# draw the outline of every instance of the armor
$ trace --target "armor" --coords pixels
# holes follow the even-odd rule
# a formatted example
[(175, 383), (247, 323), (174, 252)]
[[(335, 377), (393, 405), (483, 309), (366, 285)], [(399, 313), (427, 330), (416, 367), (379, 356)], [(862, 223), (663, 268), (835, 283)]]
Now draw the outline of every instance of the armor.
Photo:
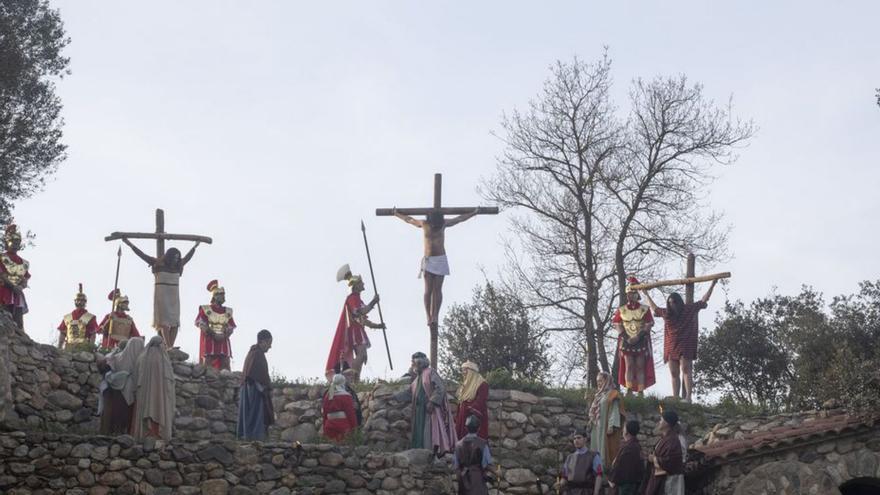
[(225, 307), (225, 312), (221, 313), (214, 311), (210, 305), (203, 305), (201, 308), (206, 316), (207, 320), (208, 331), (217, 335), (224, 335), (228, 329), (229, 323), (233, 317), (233, 310), (229, 307)]
[(122, 342), (126, 341), (130, 338), (133, 321), (133, 319), (127, 315), (123, 316), (118, 316), (114, 314), (110, 317), (110, 322), (108, 323), (109, 337), (118, 342)]
[(625, 337), (621, 343), (623, 350), (630, 353), (643, 351), (646, 347), (647, 341), (647, 334), (642, 334), (636, 343), (632, 344), (626, 340), (638, 336), (639, 336), (644, 324), (644, 317), (650, 311), (647, 306), (641, 305), (635, 309), (631, 309), (625, 305), (619, 308), (619, 312), (624, 330)]
[(0, 260), (6, 270), (7, 274), (7, 278), (11, 283), (17, 287), (22, 287), (23, 283), (26, 279), (26, 275), (29, 268), (29, 263), (23, 259), (21, 264), (14, 262), (5, 252), (0, 256)]
[(66, 327), (66, 341), (67, 345), (75, 345), (89, 342), (89, 336), (87, 330), (88, 324), (96, 317), (92, 314), (85, 311), (78, 319), (74, 319), (72, 314), (67, 314), (64, 318), (64, 323)]

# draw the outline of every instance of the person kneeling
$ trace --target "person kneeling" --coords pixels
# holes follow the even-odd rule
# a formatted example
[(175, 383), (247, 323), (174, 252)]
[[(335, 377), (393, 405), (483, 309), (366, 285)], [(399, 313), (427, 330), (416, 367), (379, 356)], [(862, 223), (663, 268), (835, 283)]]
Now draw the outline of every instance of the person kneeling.
[(346, 380), (344, 376), (336, 373), (333, 377), (330, 387), (324, 395), (322, 403), (323, 431), (324, 436), (336, 442), (342, 441), (349, 433), (357, 428), (357, 419), (354, 407), (354, 401), (351, 394), (346, 389)]

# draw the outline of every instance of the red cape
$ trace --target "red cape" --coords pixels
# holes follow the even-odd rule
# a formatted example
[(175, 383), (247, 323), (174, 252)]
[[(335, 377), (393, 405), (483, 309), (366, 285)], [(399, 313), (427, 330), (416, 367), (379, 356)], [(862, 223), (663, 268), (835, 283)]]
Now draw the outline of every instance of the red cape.
[(337, 364), (343, 361), (353, 364), (354, 355), (352, 343), (347, 339), (348, 334), (347, 330), (348, 324), (347, 312), (349, 308), (356, 308), (363, 304), (358, 293), (351, 293), (346, 299), (341, 312), (325, 369), (325, 373), (332, 371)]

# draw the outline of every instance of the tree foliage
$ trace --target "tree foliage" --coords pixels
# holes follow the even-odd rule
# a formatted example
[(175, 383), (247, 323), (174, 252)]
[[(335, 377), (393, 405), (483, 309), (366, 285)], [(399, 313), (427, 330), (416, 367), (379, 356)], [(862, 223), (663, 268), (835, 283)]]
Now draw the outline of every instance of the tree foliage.
[(508, 289), (486, 281), (485, 285), (474, 288), (473, 298), (470, 303), (452, 305), (448, 311), (441, 326), (440, 343), (441, 368), (445, 375), (457, 379), (461, 376), (459, 365), (467, 359), (477, 363), (484, 372), (504, 369), (513, 380), (525, 380), (541, 383), (545, 378), (550, 365), (547, 354), (548, 347), (545, 335), (536, 324), (519, 297)]
[(60, 115), (62, 105), (55, 92), (54, 79), (67, 73), (69, 59), (62, 55), (62, 50), (68, 43), (58, 11), (50, 8), (48, 0), (2, 0), (0, 4), (0, 219), (7, 218), (14, 202), (41, 190), (47, 177), (53, 173), (65, 156), (65, 145), (61, 143), (63, 121)]
[(728, 304), (723, 314), (719, 316), (716, 329), (701, 337), (700, 358), (695, 364), (696, 379), (700, 388), (721, 390), (724, 395), (742, 403), (757, 405), (771, 410), (786, 409), (796, 410), (815, 408), (830, 400), (854, 409), (876, 408), (880, 403), (880, 326), (880, 282), (861, 282), (859, 293), (835, 297), (827, 305), (820, 293), (806, 286), (798, 296), (774, 295), (755, 301), (747, 307), (740, 303)]
[(523, 293), (530, 308), (539, 308), (550, 330), (568, 333), (572, 349), (580, 350), (579, 370), (586, 371), (593, 386), (598, 368), (609, 370), (608, 350), (616, 336), (607, 334), (613, 309), (623, 302), (622, 295), (628, 273), (648, 279), (662, 276), (670, 261), (694, 252), (709, 263), (725, 255), (726, 230), (720, 223), (720, 217), (708, 211), (701, 190), (711, 179), (713, 166), (734, 161), (733, 151), (755, 132), (752, 123), (735, 120), (728, 106), (717, 106), (704, 95), (701, 85), (689, 83), (684, 76), (636, 80), (631, 87), (628, 114), (622, 113), (611, 99), (611, 61), (606, 57), (592, 64), (577, 60), (555, 63), (541, 93), (522, 111), (516, 110), (502, 118), (500, 137), (506, 145), (495, 175), (482, 186), (486, 199), (517, 211), (511, 218), (514, 238), (506, 249), (511, 268), (507, 283)]

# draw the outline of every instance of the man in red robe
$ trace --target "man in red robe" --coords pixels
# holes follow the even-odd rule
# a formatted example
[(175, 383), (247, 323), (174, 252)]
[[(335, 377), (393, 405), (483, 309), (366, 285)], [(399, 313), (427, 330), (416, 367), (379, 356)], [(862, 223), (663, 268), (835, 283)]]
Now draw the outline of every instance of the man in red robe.
[(87, 298), (82, 289), (82, 284), (79, 284), (79, 290), (75, 297), (75, 309), (70, 313), (64, 316), (62, 321), (57, 328), (59, 332), (58, 349), (72, 349), (81, 348), (88, 343), (90, 348), (94, 343), (98, 328), (95, 315), (89, 313), (86, 309)]
[(139, 333), (134, 321), (127, 313), (129, 310), (129, 300), (127, 296), (122, 295), (120, 290), (117, 289), (108, 295), (108, 299), (113, 301), (113, 305), (114, 311), (105, 316), (99, 326), (103, 336), (101, 346), (104, 349), (110, 350), (116, 348), (119, 343), (126, 341), (134, 337), (140, 337)]
[(32, 276), (29, 272), (29, 263), (18, 255), (21, 248), (22, 237), (15, 224), (9, 224), (6, 229), (4, 238), (6, 251), (0, 254), (0, 305), (9, 312), (19, 328), (23, 330), (23, 315), (29, 311), (23, 291), (27, 287), (28, 279)]
[(630, 392), (642, 392), (656, 383), (650, 332), (654, 322), (650, 309), (644, 305), (640, 304), (640, 297), (637, 291), (629, 288), (639, 283), (635, 277), (629, 277), (626, 293), (627, 303), (617, 309), (612, 319), (613, 327), (618, 331), (618, 351), (620, 355), (619, 363), (618, 382), (621, 386), (625, 386)]
[(346, 280), (351, 292), (346, 299), (337, 326), (325, 369), (325, 373), (329, 381), (333, 374), (334, 368), (344, 362), (351, 363), (351, 367), (354, 371), (354, 382), (359, 381), (362, 368), (367, 359), (367, 350), (370, 346), (370, 341), (365, 331), (365, 327), (377, 329), (385, 328), (383, 324), (372, 323), (366, 316), (380, 300), (377, 293), (369, 304), (364, 304), (360, 295), (364, 288), (364, 284), (360, 276), (352, 274), (347, 263), (337, 273), (337, 281)]
[(480, 375), (478, 364), (467, 360), (462, 366), (462, 373), (463, 379), (458, 391), (459, 406), (456, 416), (456, 432), (458, 438), (464, 438), (468, 433), (466, 423), (469, 416), (476, 416), (479, 420), (479, 428), (476, 435), (484, 440), (488, 440), (488, 427), (489, 423), (487, 403), (489, 387), (484, 378)]
[(200, 363), (218, 369), (230, 370), (231, 353), (231, 344), (229, 338), (236, 326), (233, 316), (233, 308), (224, 306), (225, 300), (225, 289), (219, 285), (218, 280), (213, 280), (207, 285), (207, 290), (212, 293), (211, 303), (207, 305), (200, 305), (195, 324), (201, 331), (199, 357)]
[(335, 374), (330, 386), (324, 395), (322, 400), (323, 432), (324, 436), (336, 442), (344, 440), (347, 435), (358, 427), (353, 397), (346, 387), (346, 378), (340, 374)]
[(653, 452), (648, 458), (653, 467), (652, 473), (645, 491), (645, 495), (684, 495), (685, 491), (684, 481), (685, 461), (684, 462), (686, 450), (682, 449), (682, 440), (679, 435), (677, 426), (679, 419), (675, 411), (667, 410), (662, 413), (659, 429), (662, 436), (656, 445)]

